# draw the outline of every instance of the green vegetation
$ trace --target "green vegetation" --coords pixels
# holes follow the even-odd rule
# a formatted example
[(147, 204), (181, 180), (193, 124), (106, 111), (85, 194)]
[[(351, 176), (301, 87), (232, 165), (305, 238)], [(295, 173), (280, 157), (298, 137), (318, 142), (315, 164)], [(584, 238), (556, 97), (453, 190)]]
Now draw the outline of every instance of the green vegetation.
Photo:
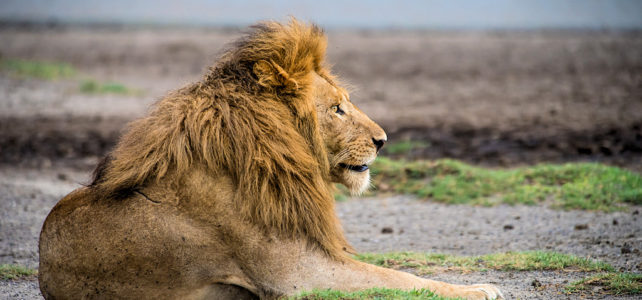
[(431, 145), (424, 141), (416, 141), (409, 140), (405, 141), (402, 141), (388, 145), (384, 149), (385, 153), (394, 155), (407, 154), (411, 152), (416, 149), (422, 149), (427, 148)]
[[(58, 62), (51, 62), (35, 61), (16, 59), (2, 59), (0, 62), (0, 70), (7, 72), (12, 75), (21, 78), (35, 78), (49, 80), (53, 80), (72, 77), (78, 74), (78, 71), (69, 64)], [(79, 88), (81, 92), (85, 93), (106, 94), (104, 93), (133, 95), (136, 94), (141, 94), (141, 91), (129, 88), (122, 84), (113, 82), (101, 83), (91, 79), (82, 81)]]
[(396, 289), (374, 288), (368, 290), (353, 292), (344, 292), (332, 290), (314, 290), (310, 292), (304, 292), (297, 296), (289, 298), (291, 299), (302, 300), (329, 300), (337, 299), (335, 300), (379, 299), (394, 299), (417, 300), (421, 299), (434, 300), (446, 300), (452, 298), (445, 298), (434, 295), (431, 291), (424, 289), (417, 290), (403, 291)]
[(80, 91), (84, 93), (99, 94), (108, 94), (106, 93), (115, 94), (126, 94), (124, 95), (133, 94), (139, 94), (141, 91), (134, 90), (127, 87), (119, 83), (110, 82), (108, 83), (100, 83), (94, 80), (86, 80), (81, 83), (80, 87)]
[(0, 62), (0, 70), (6, 71), (13, 75), (18, 77), (35, 78), (51, 80), (70, 77), (77, 73), (75, 69), (70, 65), (66, 63), (54, 62), (33, 61), (16, 59), (2, 59)]
[(622, 294), (642, 294), (642, 274), (624, 273), (617, 273), (612, 272), (608, 273), (604, 273), (595, 275), (569, 284), (565, 289), (567, 293), (580, 293), (584, 291), (592, 291), (592, 288), (598, 286), (602, 287), (602, 292), (606, 293), (619, 295)]
[(632, 172), (615, 167), (592, 163), (570, 163), (561, 165), (545, 164), (513, 169), (491, 169), (472, 166), (455, 160), (445, 159), (430, 161), (416, 161), (410, 162), (380, 157), (371, 166), (375, 191), (388, 191), (416, 195), (421, 198), (430, 198), (435, 201), (454, 204), (471, 204), (492, 205), (500, 203), (530, 205), (540, 203), (547, 203), (554, 207), (568, 209), (578, 209), (612, 211), (620, 209), (627, 204), (642, 205), (642, 177)]
[(22, 266), (16, 265), (2, 264), (0, 267), (0, 280), (9, 280), (22, 279), (36, 275), (38, 271)]
[(525, 252), (512, 252), (492, 254), (477, 256), (456, 256), (441, 254), (402, 252), (379, 254), (359, 254), (354, 257), (358, 260), (383, 267), (399, 269), (414, 269), (421, 274), (427, 274), (446, 269), (464, 272), (477, 271), (482, 271), (490, 269), (504, 271), (562, 270), (597, 271), (614, 271), (613, 267), (605, 263), (561, 253), (538, 251), (527, 251)]

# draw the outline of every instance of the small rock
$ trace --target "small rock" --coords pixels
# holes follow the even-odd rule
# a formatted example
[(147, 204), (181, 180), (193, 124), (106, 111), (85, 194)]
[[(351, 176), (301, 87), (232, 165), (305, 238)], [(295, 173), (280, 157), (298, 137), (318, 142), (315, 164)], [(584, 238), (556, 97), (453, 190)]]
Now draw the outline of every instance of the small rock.
[(638, 215), (639, 214), (639, 210), (635, 210), (635, 212), (634, 210), (632, 214), (634, 215)]
[(514, 219), (517, 220), (521, 219), (521, 216), (515, 216)]
[(68, 178), (68, 176), (66, 174), (62, 173), (58, 173), (57, 175), (57, 179), (62, 181), (66, 181)]
[(536, 288), (540, 288), (542, 286), (541, 282), (537, 279), (533, 279), (533, 281), (531, 283), (532, 286)]
[(576, 224), (574, 227), (575, 230), (585, 230), (589, 228), (588, 224)]
[(617, 220), (618, 219), (613, 219), (612, 224), (617, 226), (619, 223)]
[(384, 234), (392, 234), (393, 232), (393, 228), (389, 227), (384, 227), (381, 229), (381, 233)]
[(621, 253), (623, 254), (627, 254), (632, 252), (632, 248), (628, 243), (624, 243), (624, 244), (621, 248)]
[(506, 226), (505, 224), (503, 228), (505, 231), (514, 229), (514, 226), (510, 224), (507, 224)]

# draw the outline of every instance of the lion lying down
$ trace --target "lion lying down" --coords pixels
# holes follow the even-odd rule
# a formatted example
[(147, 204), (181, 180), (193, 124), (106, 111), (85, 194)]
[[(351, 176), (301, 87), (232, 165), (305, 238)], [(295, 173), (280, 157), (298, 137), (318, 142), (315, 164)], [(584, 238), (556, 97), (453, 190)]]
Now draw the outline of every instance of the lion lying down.
[(92, 185), (74, 190), (52, 209), (43, 226), (39, 245), (40, 257), (39, 280), (42, 293), (47, 299), (112, 298), (232, 299), (245, 298), (273, 299), (315, 289), (333, 289), (349, 291), (377, 287), (408, 289), (427, 288), (440, 295), (473, 299), (503, 298), (493, 285), (453, 285), (355, 261), (350, 256), (353, 250), (344, 237), (334, 210), (332, 182), (342, 183), (355, 193), (363, 192), (369, 181), (368, 167), (387, 138), (385, 132), (351, 103), (347, 93), (324, 65), (326, 38), (319, 28), (292, 20), (289, 24), (265, 23), (255, 26), (250, 34), (236, 43), (200, 81), (173, 92), (157, 103), (150, 115), (132, 123), (112, 153), (97, 167)]

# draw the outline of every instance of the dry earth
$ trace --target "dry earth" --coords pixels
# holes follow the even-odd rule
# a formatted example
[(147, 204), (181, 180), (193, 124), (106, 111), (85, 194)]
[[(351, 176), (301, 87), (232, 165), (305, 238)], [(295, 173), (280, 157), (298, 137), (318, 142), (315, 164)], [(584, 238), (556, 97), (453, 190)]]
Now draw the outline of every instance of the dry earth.
[[(640, 272), (642, 265), (639, 251), (642, 247), (640, 207), (624, 212), (608, 213), (554, 210), (542, 207), (516, 206), (481, 207), (465, 206), (452, 206), (421, 201), (408, 196), (394, 196), (379, 198), (352, 199), (337, 204), (337, 210), (348, 239), (361, 252), (410, 251), (472, 255), (510, 251), (535, 250), (551, 250), (607, 261), (623, 271)], [(40, 228), (49, 210), (64, 195), (88, 180), (90, 174), (70, 168), (51, 167), (32, 170), (5, 168), (0, 171), (0, 191), (0, 263), (11, 263), (37, 268), (37, 245)], [(490, 271), (463, 275), (456, 272), (442, 272), (429, 277), (455, 283), (472, 283), (489, 282), (499, 285), (510, 299), (565, 299), (570, 297), (562, 294), (564, 285), (589, 275), (581, 272), (553, 271), (507, 272)], [(34, 299), (39, 297), (37, 281), (0, 281), (0, 299)], [(604, 299), (618, 298), (631, 299), (635, 297), (607, 297), (599, 293), (595, 298)], [(537, 279), (544, 288), (535, 288), (530, 284)], [(574, 225), (588, 225), (588, 229), (576, 230)], [(630, 247), (631, 253), (622, 254), (622, 247)], [(384, 233), (384, 228), (391, 229), (393, 233)], [(512, 225), (512, 230), (506, 230), (506, 225)]]
[[(546, 161), (599, 161), (642, 171), (642, 34), (638, 32), (512, 32), (330, 31), (329, 59), (343, 79), (356, 87), (351, 99), (386, 128), (392, 141), (421, 138), (432, 146), (412, 153), (411, 158), (453, 157), (480, 164), (495, 166), (514, 166)], [(126, 122), (145, 113), (147, 107), (166, 92), (198, 78), (226, 44), (239, 35), (238, 31), (209, 29), (47, 28), (0, 27), (0, 58), (17, 58), (71, 63), (81, 73), (75, 77), (50, 81), (17, 77), (0, 71), (0, 263), (14, 263), (37, 267), (37, 236), (47, 211), (66, 193), (86, 182), (96, 159), (110, 149)], [(639, 207), (614, 213), (551, 210), (545, 207), (505, 206), (491, 207), (449, 206), (396, 196), (373, 199), (352, 199), (337, 206), (349, 239), (360, 251), (379, 252), (408, 250), (471, 255), (517, 250), (553, 250), (603, 260), (627, 271), (640, 272), (642, 241)], [(511, 299), (566, 299), (560, 292), (563, 285), (586, 275), (575, 272), (496, 272), (461, 274), (447, 272), (434, 275), (438, 279), (461, 283), (492, 282), (501, 285)], [(77, 89), (82, 78), (119, 82), (142, 91), (143, 95), (83, 94)], [(0, 298), (39, 298), (36, 281), (1, 281)], [(535, 278), (545, 287), (537, 290), (530, 285)], [(574, 230), (577, 224), (589, 224), (586, 230)], [(382, 234), (382, 227), (390, 227), (394, 233)], [(622, 254), (622, 247), (631, 247), (632, 253)]]

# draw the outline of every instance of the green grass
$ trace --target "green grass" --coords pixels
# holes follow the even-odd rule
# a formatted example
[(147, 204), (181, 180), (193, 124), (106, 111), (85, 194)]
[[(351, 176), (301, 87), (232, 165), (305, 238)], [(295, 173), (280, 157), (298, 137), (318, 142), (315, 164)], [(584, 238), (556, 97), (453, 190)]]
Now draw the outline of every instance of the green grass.
[(541, 203), (547, 203), (556, 208), (611, 211), (621, 209), (628, 204), (642, 205), (642, 177), (628, 170), (594, 163), (571, 163), (559, 165), (547, 164), (511, 169), (491, 169), (472, 166), (462, 162), (448, 159), (429, 161), (416, 161), (410, 162), (380, 157), (371, 166), (374, 188), (374, 193), (391, 191), (396, 193), (413, 194), (421, 198), (429, 198), (438, 202), (457, 204), (469, 204), (492, 205), (500, 203), (531, 205)]
[(477, 256), (456, 256), (440, 254), (405, 252), (398, 252), (382, 254), (375, 254), (369, 253), (356, 255), (355, 259), (368, 263), (384, 267), (398, 269), (414, 269), (420, 274), (428, 274), (447, 269), (464, 272), (492, 270), (507, 271), (561, 270), (575, 270), (588, 272), (605, 271), (614, 271), (613, 267), (608, 264), (601, 262), (566, 254), (542, 251), (527, 251), (525, 252), (512, 252), (492, 254)]
[(352, 292), (345, 292), (333, 290), (315, 290), (308, 292), (304, 292), (294, 297), (290, 297), (291, 300), (335, 300), (333, 299), (340, 300), (375, 299), (394, 299), (417, 300), (421, 299), (434, 300), (442, 300), (453, 299), (451, 298), (446, 298), (434, 295), (432, 292), (426, 289), (404, 291), (396, 289), (377, 288), (367, 289), (367, 290)]
[(604, 273), (595, 275), (569, 284), (564, 290), (568, 293), (581, 293), (585, 291), (592, 292), (593, 287), (602, 287), (602, 292), (606, 293), (619, 295), (624, 294), (642, 294), (642, 274), (626, 273), (617, 273), (611, 272), (609, 273)]
[(9, 280), (22, 279), (26, 278), (31, 277), (37, 274), (37, 271), (33, 269), (27, 268), (23, 266), (17, 265), (2, 264), (0, 267), (0, 280)]
[(405, 141), (401, 141), (387, 145), (384, 149), (384, 154), (389, 154), (396, 155), (407, 154), (411, 152), (416, 149), (422, 149), (427, 148), (431, 145), (424, 141), (416, 141), (409, 140)]
[(34, 61), (17, 59), (2, 59), (0, 62), (0, 70), (6, 71), (15, 76), (25, 78), (36, 78), (50, 80), (74, 76), (77, 72), (70, 64), (57, 62)]
[(141, 92), (127, 87), (122, 84), (113, 82), (103, 83), (98, 82), (94, 80), (84, 80), (80, 85), (80, 91), (84, 93), (95, 94), (118, 94), (125, 95), (138, 94)]
[[(0, 59), (0, 70), (7, 72), (12, 75), (21, 78), (34, 78), (52, 80), (73, 77), (79, 72), (68, 63), (36, 61), (16, 59)], [(84, 93), (99, 94), (109, 94), (136, 95), (143, 93), (141, 91), (129, 88), (122, 84), (114, 82), (101, 83), (92, 79), (82, 80), (80, 84), (79, 90)]]

